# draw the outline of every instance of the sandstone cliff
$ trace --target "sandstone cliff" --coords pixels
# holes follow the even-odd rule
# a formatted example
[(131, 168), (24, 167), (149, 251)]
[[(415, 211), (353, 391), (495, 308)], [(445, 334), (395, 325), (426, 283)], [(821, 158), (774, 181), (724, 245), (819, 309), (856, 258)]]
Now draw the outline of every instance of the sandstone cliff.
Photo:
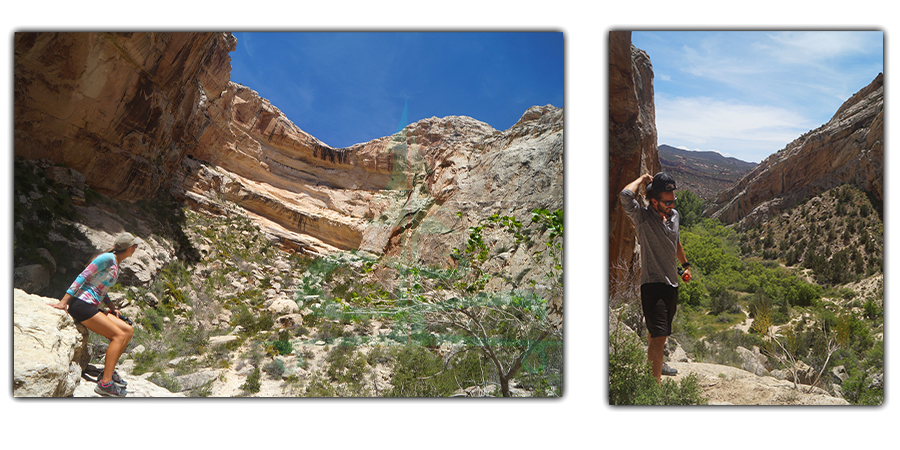
[[(397, 134), (342, 149), (331, 148), (298, 128), (274, 106), (250, 89), (230, 82), (220, 105), (211, 107), (216, 118), (199, 140), (211, 143), (189, 153), (173, 177), (171, 192), (198, 208), (222, 214), (225, 200), (243, 208), (262, 225), (271, 238), (284, 247), (319, 254), (354, 248), (382, 255), (398, 249), (403, 231), (418, 232), (424, 220), (426, 236), (434, 232), (427, 224), (439, 221), (440, 234), (462, 230), (493, 213), (525, 215), (533, 208), (562, 208), (562, 110), (550, 106), (530, 108), (516, 125), (502, 132), (468, 117), (429, 118), (410, 125)], [(440, 262), (438, 255), (459, 242), (441, 238), (421, 259), (428, 263)], [(456, 213), (477, 207), (477, 212), (461, 222)], [(484, 203), (496, 206), (492, 211), (482, 211)]]
[(296, 126), (276, 107), (249, 88), (230, 82), (230, 51), (237, 47), (236, 39), (228, 33), (17, 33), (15, 37), (15, 155), (29, 160), (46, 159), (84, 175), (84, 184), (104, 195), (128, 201), (152, 198), (160, 191), (168, 191), (195, 207), (212, 213), (250, 215), (281, 247), (316, 254), (355, 249), (381, 254), (397, 254), (414, 242), (414, 259), (427, 264), (444, 262), (445, 253), (466, 236), (445, 237), (450, 230), (461, 231), (494, 213), (528, 219), (531, 208), (562, 209), (563, 111), (551, 106), (530, 108), (516, 125), (503, 132), (468, 117), (431, 118), (409, 125), (400, 133), (341, 149), (329, 147)]
[(236, 39), (228, 33), (19, 33), (15, 33), (14, 92), (14, 155), (28, 159), (48, 159), (84, 174), (88, 185), (103, 194), (130, 201), (153, 197), (160, 187), (165, 187), (186, 153), (198, 145), (198, 136), (209, 124), (207, 105), (217, 102), (228, 82), (230, 74), (230, 52), (235, 48)]
[(636, 245), (633, 225), (623, 211), (618, 199), (618, 194), (624, 186), (644, 173), (656, 174), (661, 168), (658, 155), (653, 86), (653, 72), (649, 55), (631, 45), (631, 32), (612, 31), (609, 37), (609, 173), (608, 187), (610, 288), (611, 292), (619, 281), (635, 277), (640, 273), (639, 253)]
[(841, 184), (853, 184), (879, 200), (883, 200), (884, 162), (884, 98), (883, 75), (879, 74), (870, 84), (855, 94), (842, 105), (828, 123), (799, 137), (780, 151), (770, 156), (730, 188), (720, 194), (703, 215), (720, 219), (727, 223), (739, 223), (742, 228), (749, 228), (789, 209), (797, 203)]

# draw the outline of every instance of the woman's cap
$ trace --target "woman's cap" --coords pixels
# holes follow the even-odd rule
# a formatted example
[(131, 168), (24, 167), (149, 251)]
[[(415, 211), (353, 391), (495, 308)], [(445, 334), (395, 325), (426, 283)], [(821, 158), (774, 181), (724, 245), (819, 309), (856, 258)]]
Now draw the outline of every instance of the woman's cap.
[(129, 233), (125, 232), (118, 235), (115, 240), (114, 249), (117, 251), (125, 250), (129, 248), (135, 244), (135, 237)]

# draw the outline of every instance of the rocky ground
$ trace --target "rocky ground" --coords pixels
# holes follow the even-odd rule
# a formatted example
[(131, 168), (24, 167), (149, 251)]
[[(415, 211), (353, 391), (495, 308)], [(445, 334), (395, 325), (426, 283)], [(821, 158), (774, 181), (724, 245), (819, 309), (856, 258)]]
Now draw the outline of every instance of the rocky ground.
[(777, 379), (770, 376), (758, 376), (748, 371), (728, 366), (704, 363), (668, 362), (670, 367), (679, 371), (672, 379), (678, 382), (690, 374), (697, 374), (702, 392), (701, 397), (708, 399), (710, 405), (849, 405), (848, 401), (831, 396), (821, 389), (799, 384), (800, 390), (795, 389), (792, 382)]

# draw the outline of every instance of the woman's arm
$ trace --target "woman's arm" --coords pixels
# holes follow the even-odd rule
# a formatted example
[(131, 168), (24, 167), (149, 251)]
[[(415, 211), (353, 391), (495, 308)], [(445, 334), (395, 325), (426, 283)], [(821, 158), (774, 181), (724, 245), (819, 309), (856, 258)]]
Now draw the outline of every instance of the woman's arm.
[(103, 302), (108, 308), (110, 313), (118, 317), (118, 313), (116, 309), (115, 305), (108, 296), (104, 296)]

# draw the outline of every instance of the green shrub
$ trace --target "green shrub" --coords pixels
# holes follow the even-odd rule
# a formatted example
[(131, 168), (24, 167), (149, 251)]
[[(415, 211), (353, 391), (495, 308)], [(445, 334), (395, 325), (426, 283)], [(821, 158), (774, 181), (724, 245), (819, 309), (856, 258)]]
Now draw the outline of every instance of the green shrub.
[(138, 353), (132, 355), (134, 366), (132, 370), (132, 375), (140, 375), (145, 373), (157, 371), (157, 366), (164, 357), (157, 352), (152, 350), (145, 350), (145, 351)]
[(274, 359), (265, 365), (262, 370), (274, 378), (280, 379), (287, 370), (282, 361), (278, 359)]
[(710, 293), (710, 314), (717, 316), (723, 313), (739, 311), (738, 300), (737, 294), (722, 286), (718, 286), (713, 288)]
[(293, 352), (293, 346), (289, 340), (276, 340), (271, 343), (272, 347), (278, 355), (287, 355)]
[(255, 315), (245, 304), (239, 304), (236, 312), (232, 320), (232, 326), (243, 326), (245, 334), (255, 334), (259, 332), (271, 329), (274, 325), (274, 319), (266, 312), (261, 312)]
[(242, 384), (240, 388), (249, 394), (254, 394), (260, 392), (261, 387), (260, 378), (261, 374), (259, 368), (255, 368), (253, 372), (248, 376), (244, 384)]
[(701, 391), (698, 378), (695, 374), (690, 374), (677, 383), (670, 379), (665, 379), (659, 384), (654, 377), (645, 351), (638, 343), (636, 339), (628, 338), (617, 340), (612, 333), (609, 337), (611, 345), (609, 361), (609, 405), (694, 405), (707, 403), (706, 399), (700, 397)]
[(304, 394), (305, 397), (333, 397), (337, 396), (336, 390), (329, 381), (325, 378), (317, 371), (312, 375), (310, 380), (305, 389)]
[(394, 355), (396, 362), (392, 379), (392, 388), (384, 394), (388, 397), (445, 397), (450, 395), (458, 388), (447, 372), (441, 373), (444, 368), (442, 358), (419, 346), (410, 345), (401, 347)]
[(147, 379), (151, 382), (166, 389), (171, 392), (176, 393), (181, 391), (181, 387), (177, 380), (173, 377), (165, 373), (161, 372), (156, 372)]

